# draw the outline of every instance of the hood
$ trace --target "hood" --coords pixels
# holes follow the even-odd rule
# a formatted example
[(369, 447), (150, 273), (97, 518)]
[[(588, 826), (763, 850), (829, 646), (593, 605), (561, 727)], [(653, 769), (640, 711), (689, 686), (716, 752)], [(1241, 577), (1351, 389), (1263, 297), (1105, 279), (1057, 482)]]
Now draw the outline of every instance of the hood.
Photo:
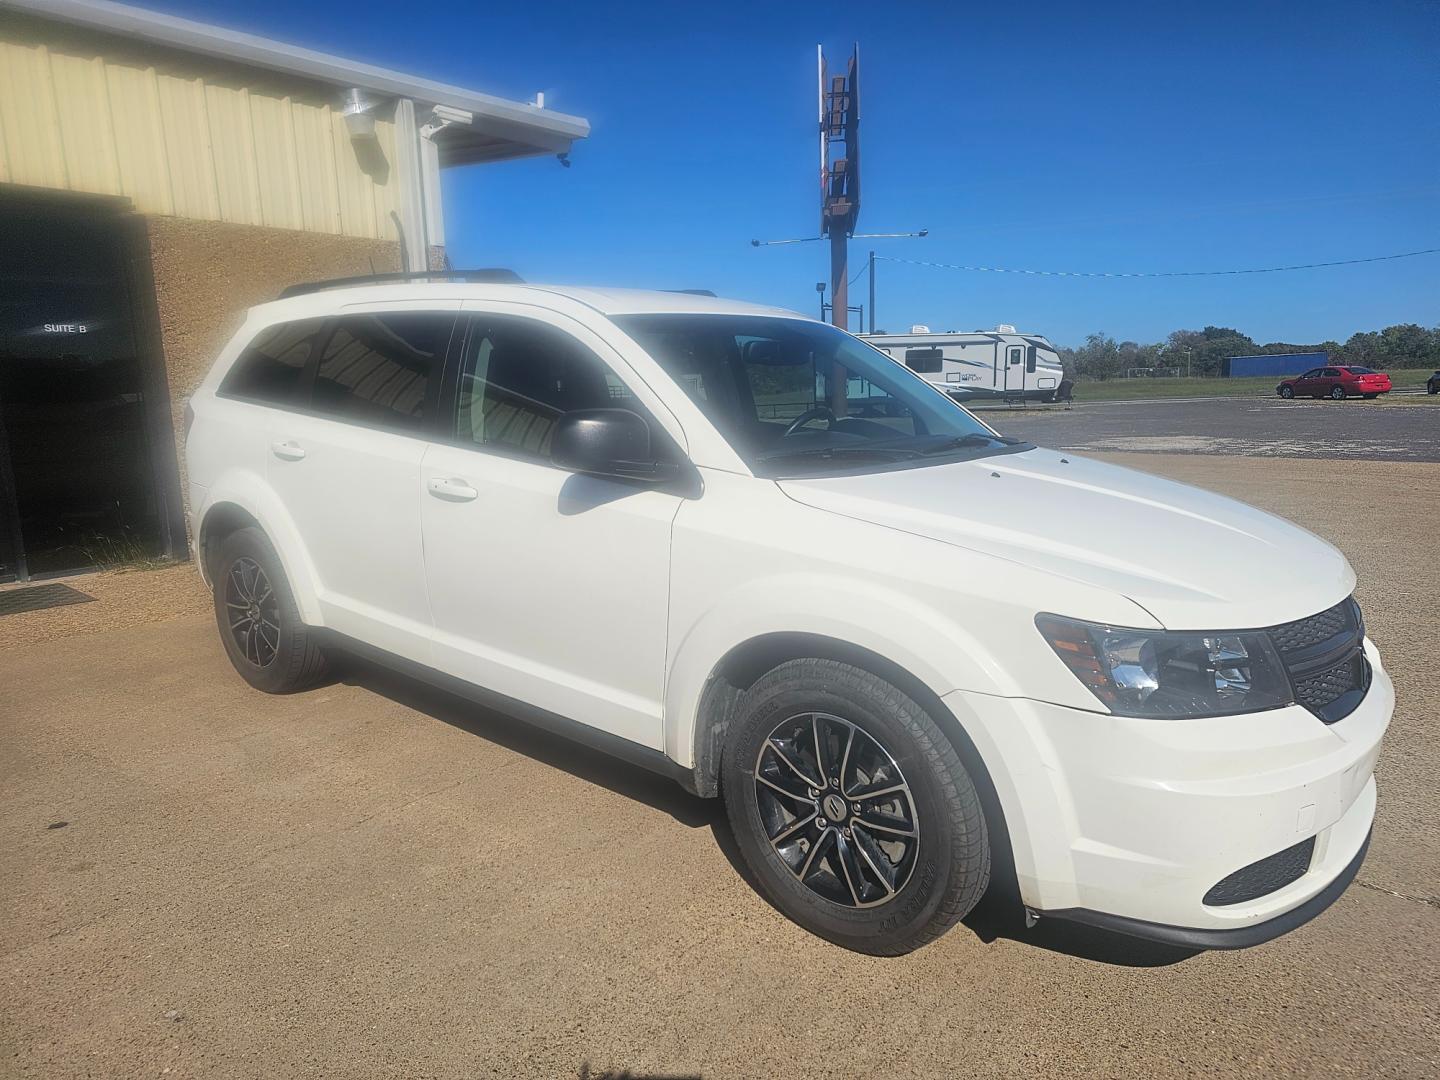
[[(1264, 627), (1315, 614), (1349, 595), (1356, 583), (1353, 571), (1340, 551), (1297, 525), (1237, 501), (1137, 471), (1038, 448), (1022, 453), (933, 466), (853, 476), (778, 481), (784, 493), (797, 501), (822, 510), (920, 535), (1118, 593), (1147, 609), (1164, 627), (1175, 629), (1236, 629)], [(1057, 611), (1061, 614), (1085, 619), (1085, 611)]]

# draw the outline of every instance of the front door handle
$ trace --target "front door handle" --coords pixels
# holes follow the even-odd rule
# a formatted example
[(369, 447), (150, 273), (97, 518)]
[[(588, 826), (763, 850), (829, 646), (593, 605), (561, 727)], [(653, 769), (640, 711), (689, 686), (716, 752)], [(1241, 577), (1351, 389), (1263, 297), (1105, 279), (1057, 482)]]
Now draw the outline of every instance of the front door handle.
[(304, 448), (292, 440), (272, 443), (271, 448), (273, 454), (278, 458), (289, 461), (298, 461), (304, 459), (306, 455)]
[(444, 500), (454, 502), (466, 502), (475, 500), (478, 496), (478, 491), (462, 479), (452, 478), (431, 478), (428, 482), (428, 490), (431, 495)]

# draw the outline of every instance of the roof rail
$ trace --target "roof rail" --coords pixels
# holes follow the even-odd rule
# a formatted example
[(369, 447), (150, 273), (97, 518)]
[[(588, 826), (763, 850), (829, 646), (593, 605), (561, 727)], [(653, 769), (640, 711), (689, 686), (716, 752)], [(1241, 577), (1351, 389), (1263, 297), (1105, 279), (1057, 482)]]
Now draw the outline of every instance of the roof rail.
[(708, 289), (686, 288), (684, 289), (678, 289), (664, 290), (672, 293), (702, 296), (716, 298), (716, 293)]
[(283, 299), (319, 292), (327, 289), (372, 284), (397, 283), (416, 281), (456, 281), (478, 283), (524, 284), (523, 279), (512, 270), (504, 268), (486, 268), (471, 270), (447, 270), (382, 273), (335, 278), (318, 281), (293, 284), (282, 289), (278, 298)]

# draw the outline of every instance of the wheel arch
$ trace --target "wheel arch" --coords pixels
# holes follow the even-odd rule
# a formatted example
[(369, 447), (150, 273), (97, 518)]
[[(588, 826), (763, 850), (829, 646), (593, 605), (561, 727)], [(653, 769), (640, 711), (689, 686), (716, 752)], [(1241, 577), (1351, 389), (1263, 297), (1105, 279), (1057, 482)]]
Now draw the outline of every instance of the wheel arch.
[(693, 785), (686, 785), (705, 798), (719, 795), (719, 767), (726, 736), (743, 694), (759, 677), (790, 660), (825, 659), (847, 663), (893, 684), (918, 704), (952, 742), (979, 795), (991, 843), (993, 884), (1004, 894), (1018, 896), (1012, 846), (1006, 816), (990, 770), (964, 725), (945, 703), (941, 692), (899, 663), (867, 647), (823, 634), (785, 631), (760, 634), (732, 647), (715, 665), (701, 695), (694, 727)]
[(223, 538), (240, 528), (255, 527), (264, 533), (275, 549), (304, 621), (310, 625), (322, 625), (317, 592), (317, 578), (292, 521), (275, 499), (237, 476), (229, 483), (217, 483), (211, 490), (212, 496), (197, 515), (196, 542), (198, 560), (203, 580), (212, 585), (211, 562)]

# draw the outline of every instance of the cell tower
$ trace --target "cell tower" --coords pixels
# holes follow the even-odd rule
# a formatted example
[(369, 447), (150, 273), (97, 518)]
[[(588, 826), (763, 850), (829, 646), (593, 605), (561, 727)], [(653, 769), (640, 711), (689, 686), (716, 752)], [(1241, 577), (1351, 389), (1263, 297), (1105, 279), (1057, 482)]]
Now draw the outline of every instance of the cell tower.
[(848, 331), (848, 241), (856, 229), (860, 205), (859, 105), (859, 50), (856, 42), (845, 74), (829, 76), (823, 46), (817, 46), (821, 213), (821, 236), (829, 238), (831, 251), (831, 311), (833, 324)]

